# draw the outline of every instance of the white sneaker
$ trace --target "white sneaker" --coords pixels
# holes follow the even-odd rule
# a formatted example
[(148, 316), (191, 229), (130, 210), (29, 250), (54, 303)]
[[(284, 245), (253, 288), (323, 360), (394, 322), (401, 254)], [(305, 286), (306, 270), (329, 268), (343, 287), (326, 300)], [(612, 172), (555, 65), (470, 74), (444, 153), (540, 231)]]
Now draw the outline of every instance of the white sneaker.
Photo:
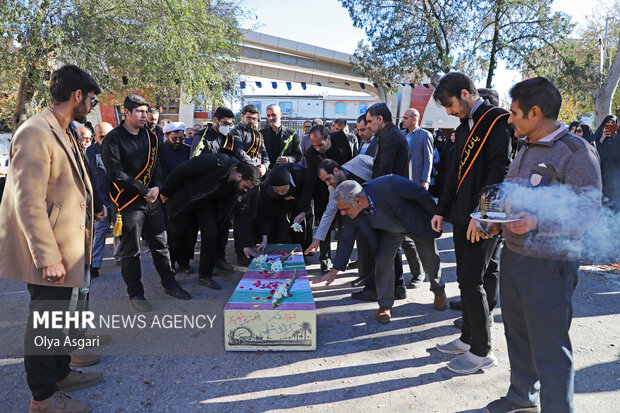
[(463, 342), (459, 339), (457, 339), (445, 344), (437, 344), (436, 347), (440, 352), (448, 354), (462, 354), (470, 350), (470, 345)]
[(448, 363), (447, 368), (455, 373), (466, 374), (472, 374), (479, 370), (497, 366), (497, 359), (490, 350), (486, 357), (481, 357), (474, 354), (469, 351), (459, 356)]

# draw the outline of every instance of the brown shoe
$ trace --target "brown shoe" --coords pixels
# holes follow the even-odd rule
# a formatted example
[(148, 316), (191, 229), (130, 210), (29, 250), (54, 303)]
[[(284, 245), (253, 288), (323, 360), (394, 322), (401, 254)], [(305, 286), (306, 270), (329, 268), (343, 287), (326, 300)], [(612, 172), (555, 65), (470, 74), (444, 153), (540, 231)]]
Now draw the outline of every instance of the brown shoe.
[(91, 411), (91, 405), (87, 402), (73, 399), (61, 391), (58, 391), (50, 397), (41, 401), (30, 400), (30, 413), (87, 413)]
[(391, 316), (391, 308), (380, 308), (377, 312), (375, 316), (376, 320), (380, 323), (382, 324), (386, 324), (390, 322)]
[(97, 364), (100, 360), (100, 356), (96, 354), (89, 352), (85, 350), (76, 349), (69, 353), (71, 360), (70, 365), (76, 367), (84, 367), (93, 365)]
[(103, 374), (100, 372), (85, 372), (74, 370), (70, 370), (69, 374), (64, 379), (60, 380), (56, 383), (60, 390), (66, 392), (70, 392), (75, 390), (92, 386), (102, 381), (103, 381)]
[(435, 310), (440, 311), (444, 311), (447, 307), (447, 298), (445, 294), (439, 294), (441, 295), (436, 295), (434, 299), (434, 306)]

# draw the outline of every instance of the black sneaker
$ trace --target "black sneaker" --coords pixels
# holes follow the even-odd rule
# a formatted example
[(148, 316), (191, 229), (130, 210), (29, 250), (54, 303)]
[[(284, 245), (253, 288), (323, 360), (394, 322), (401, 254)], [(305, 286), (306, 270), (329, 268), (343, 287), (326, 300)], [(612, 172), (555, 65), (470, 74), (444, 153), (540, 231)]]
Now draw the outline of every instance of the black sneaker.
[(140, 312), (148, 312), (152, 311), (152, 307), (148, 301), (145, 298), (143, 294), (142, 294), (129, 298), (131, 303), (136, 310)]
[(166, 295), (167, 294), (174, 297), (178, 299), (188, 300), (191, 299), (191, 295), (188, 292), (181, 288), (179, 284), (175, 282), (175, 283), (170, 286), (171, 287), (165, 288)]
[(199, 278), (198, 280), (198, 284), (214, 290), (219, 290), (221, 289), (221, 285), (210, 277), (206, 277), (204, 278)]
[(485, 407), (485, 412), (488, 413), (535, 413), (540, 412), (540, 406), (522, 407), (517, 405), (505, 397), (501, 397), (501, 398), (492, 402)]
[(90, 279), (99, 277), (99, 268), (91, 267), (90, 272), (90, 276), (92, 278)]
[(191, 266), (189, 264), (185, 265), (181, 265), (179, 264), (178, 272), (177, 270), (176, 273), (181, 272), (182, 272), (186, 274), (193, 274), (195, 271), (195, 269)]
[(408, 296), (407, 295), (406, 289), (404, 285), (401, 284), (397, 286), (396, 285), (394, 293), (395, 299), (404, 299)]

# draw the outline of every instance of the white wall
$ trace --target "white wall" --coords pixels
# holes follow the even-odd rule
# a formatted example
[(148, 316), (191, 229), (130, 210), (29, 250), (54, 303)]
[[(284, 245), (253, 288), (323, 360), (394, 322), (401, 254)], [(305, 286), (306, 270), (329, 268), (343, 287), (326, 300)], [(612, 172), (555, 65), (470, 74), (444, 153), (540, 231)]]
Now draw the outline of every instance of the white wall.
[[(323, 117), (323, 103), (322, 99), (313, 98), (315, 99), (281, 96), (267, 97), (255, 97), (247, 96), (243, 98), (243, 105), (260, 103), (260, 115), (262, 120), (266, 119), (266, 109), (269, 104), (278, 104), (280, 105), (284, 102), (291, 102), (292, 118), (298, 118), (311, 119), (319, 117)], [(286, 118), (290, 116), (286, 114), (282, 117)]]

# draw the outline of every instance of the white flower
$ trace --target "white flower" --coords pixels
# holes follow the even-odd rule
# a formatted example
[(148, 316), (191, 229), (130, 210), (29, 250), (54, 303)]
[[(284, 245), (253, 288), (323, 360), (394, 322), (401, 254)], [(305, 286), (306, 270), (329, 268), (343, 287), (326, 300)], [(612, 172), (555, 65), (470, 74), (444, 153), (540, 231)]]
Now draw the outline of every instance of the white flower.
[(293, 223), (291, 226), (294, 232), (303, 232), (303, 229), (301, 224), (299, 223)]
[(273, 273), (282, 271), (283, 267), (282, 262), (280, 261), (276, 261), (271, 264), (271, 272)]
[(273, 296), (273, 303), (276, 303), (287, 296), (288, 292), (288, 287), (287, 289), (286, 285), (281, 284), (276, 291)]
[(261, 255), (255, 259), (255, 262), (257, 266), (262, 266), (265, 264), (267, 257), (268, 256), (264, 254), (262, 255)]

